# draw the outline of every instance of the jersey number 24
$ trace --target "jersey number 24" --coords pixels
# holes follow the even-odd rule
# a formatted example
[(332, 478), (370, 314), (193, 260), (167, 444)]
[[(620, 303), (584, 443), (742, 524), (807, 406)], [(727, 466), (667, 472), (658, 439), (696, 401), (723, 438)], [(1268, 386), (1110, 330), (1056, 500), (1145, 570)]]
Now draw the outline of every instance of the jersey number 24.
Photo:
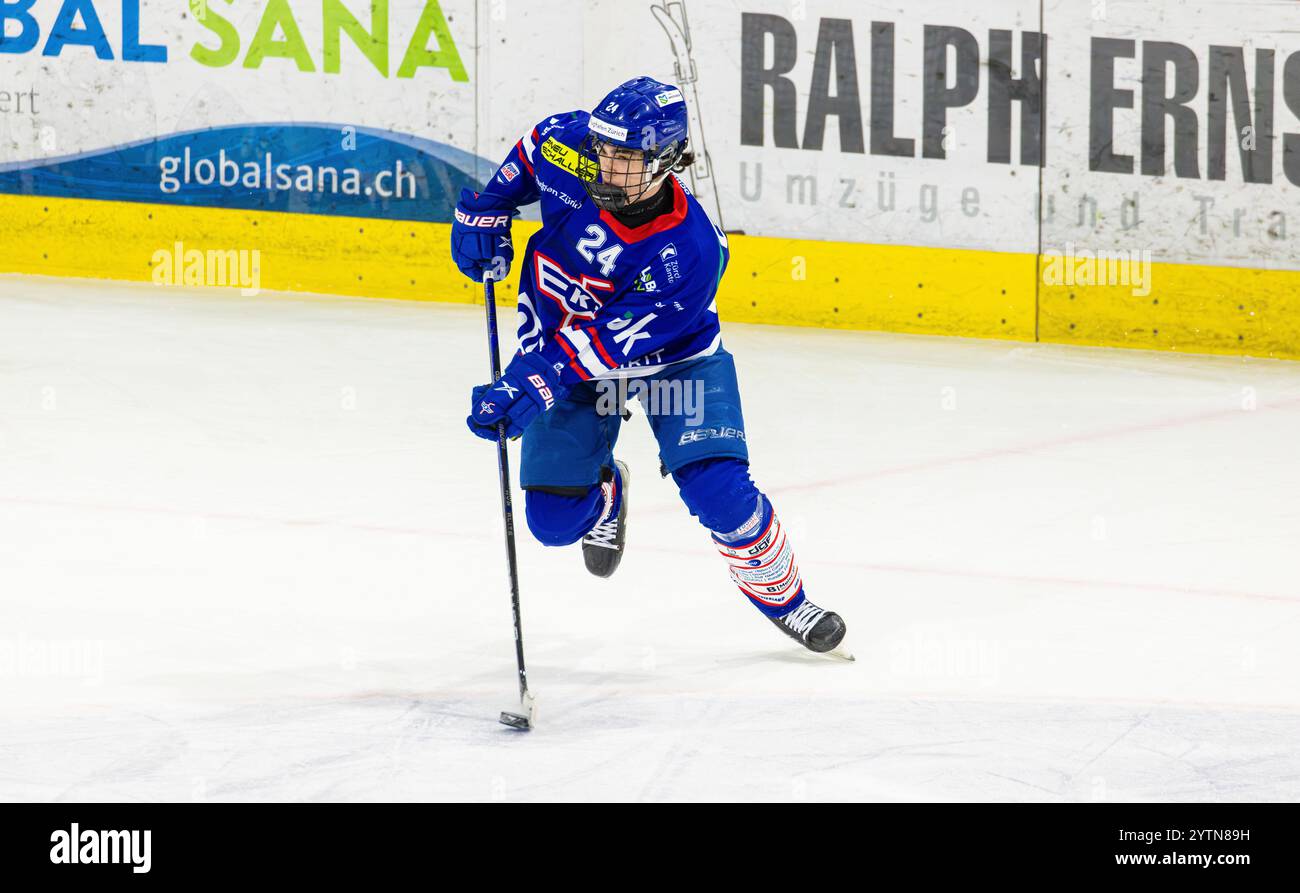
[(610, 276), (623, 249), (622, 244), (616, 244), (601, 250), (608, 238), (607, 234), (604, 229), (594, 223), (586, 228), (588, 238), (580, 239), (575, 249), (588, 263), (599, 263), (601, 275), (606, 277)]

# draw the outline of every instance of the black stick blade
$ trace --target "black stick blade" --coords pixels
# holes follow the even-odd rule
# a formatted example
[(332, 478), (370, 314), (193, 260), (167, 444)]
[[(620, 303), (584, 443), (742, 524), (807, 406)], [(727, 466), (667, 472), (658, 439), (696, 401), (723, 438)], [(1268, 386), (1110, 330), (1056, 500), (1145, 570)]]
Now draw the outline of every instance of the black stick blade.
[(524, 689), (520, 701), (521, 712), (505, 711), (501, 712), (499, 721), (503, 724), (522, 731), (528, 731), (532, 729), (536, 716), (536, 702), (532, 693)]
[(529, 717), (524, 715), (503, 711), (500, 715), (499, 722), (512, 728), (524, 731), (531, 731), (531, 721)]

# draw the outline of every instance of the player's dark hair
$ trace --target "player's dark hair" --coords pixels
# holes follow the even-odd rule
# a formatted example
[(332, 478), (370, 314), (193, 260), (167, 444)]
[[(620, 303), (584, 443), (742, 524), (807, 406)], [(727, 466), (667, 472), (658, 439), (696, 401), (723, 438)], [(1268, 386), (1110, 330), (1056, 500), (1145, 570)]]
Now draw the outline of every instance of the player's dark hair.
[(687, 144), (669, 169), (673, 172), (682, 172), (692, 167), (696, 161), (696, 156), (694, 150)]

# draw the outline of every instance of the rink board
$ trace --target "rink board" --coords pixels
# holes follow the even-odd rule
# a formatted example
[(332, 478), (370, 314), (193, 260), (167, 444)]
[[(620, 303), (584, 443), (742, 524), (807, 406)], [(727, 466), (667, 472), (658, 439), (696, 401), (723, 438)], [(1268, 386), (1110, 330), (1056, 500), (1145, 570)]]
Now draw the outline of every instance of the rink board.
[(1127, 286), (1041, 286), (1039, 302), (1039, 339), (1045, 342), (1234, 355), (1300, 360), (1300, 271), (1249, 269), (1219, 266), (1155, 263), (1152, 268), (1154, 284), (1150, 296), (1136, 300)]
[[(151, 281), (153, 253), (181, 242), (186, 250), (257, 250), (261, 255), (261, 289), (452, 302), (477, 302), (481, 292), (452, 265), (447, 250), (450, 226), (446, 224), (0, 195), (0, 237), (14, 249), (4, 254), (2, 272)], [(1035, 256), (993, 252), (780, 239), (731, 235), (732, 261), (719, 293), (720, 313), (730, 321), (1033, 340)], [(515, 242), (522, 245), (539, 224), (521, 220), (515, 224)]]
[[(192, 11), (161, 0), (128, 3), (44, 3), (11, 17), (7, 78), (0, 91), (0, 270), (150, 281), (158, 251), (260, 252), (261, 288), (401, 299), (475, 302), (480, 290), (457, 273), (447, 256), (447, 226), (461, 188), (479, 188), (523, 135), (554, 113), (593, 108), (617, 80), (640, 73), (681, 85), (697, 160), (682, 176), (714, 223), (731, 235), (733, 260), (718, 297), (723, 317), (732, 321), (1300, 358), (1300, 231), (1300, 46), (1294, 38), (1294, 4), (1255, 0), (1226, 7), (1171, 0), (1148, 4), (1025, 0), (980, 5), (944, 0), (876, 8), (847, 0), (678, 2), (632, 8), (612, 1), (380, 0), (370, 4), (199, 3)], [(1060, 284), (1045, 271), (1049, 256), (1140, 256), (1143, 285)], [(59, 11), (93, 7), (99, 24), (68, 29)], [(521, 240), (537, 226), (530, 206), (515, 230)], [(520, 65), (533, 56), (556, 64)]]
[[(1042, 286), (1037, 255), (954, 249), (786, 239), (732, 235), (732, 262), (718, 295), (721, 314), (729, 321), (962, 336), (1300, 359), (1300, 272), (1186, 264), (1153, 264), (1151, 294), (1139, 301), (1126, 286)], [(478, 290), (454, 269), (445, 250), (449, 228), (446, 224), (0, 195), (0, 237), (7, 245), (0, 272), (151, 281), (153, 252), (181, 241), (187, 249), (256, 248), (261, 254), (261, 288), (397, 299), (460, 302), (477, 302)], [(538, 224), (520, 220), (516, 234), (521, 244)]]

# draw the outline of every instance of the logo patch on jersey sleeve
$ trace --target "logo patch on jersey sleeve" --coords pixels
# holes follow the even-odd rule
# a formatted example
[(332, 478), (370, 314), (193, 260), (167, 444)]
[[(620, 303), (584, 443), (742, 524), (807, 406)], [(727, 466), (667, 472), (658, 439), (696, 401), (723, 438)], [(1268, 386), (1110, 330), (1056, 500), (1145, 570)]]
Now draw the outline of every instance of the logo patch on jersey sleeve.
[(515, 163), (511, 162), (504, 165), (501, 169), (500, 174), (507, 183), (512, 181), (519, 176), (520, 172), (518, 167)]
[(584, 181), (590, 182), (596, 179), (599, 168), (596, 162), (568, 146), (558, 141), (553, 137), (549, 137), (542, 145), (540, 151), (544, 159), (552, 164), (565, 170)]

